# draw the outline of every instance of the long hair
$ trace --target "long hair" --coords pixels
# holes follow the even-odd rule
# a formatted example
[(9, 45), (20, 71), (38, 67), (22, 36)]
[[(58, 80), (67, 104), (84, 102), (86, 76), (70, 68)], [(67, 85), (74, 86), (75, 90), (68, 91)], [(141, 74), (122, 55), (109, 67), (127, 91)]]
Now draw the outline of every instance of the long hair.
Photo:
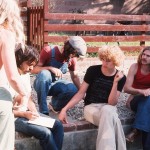
[(146, 47), (140, 52), (140, 53), (138, 57), (137, 62), (139, 64), (141, 64), (141, 60), (143, 52), (147, 50), (149, 50), (150, 52), (150, 46)]
[(24, 49), (21, 47), (17, 47), (15, 53), (16, 61), (18, 69), (19, 68), (23, 62), (27, 61), (29, 65), (33, 62), (35, 62), (37, 64), (39, 60), (39, 52), (35, 48), (31, 46), (26, 46), (26, 44)]
[(0, 0), (0, 25), (7, 29), (11, 30), (15, 35), (16, 43), (23, 43), (24, 45), (25, 41), (25, 38), (23, 26), (22, 20), (20, 16), (20, 9), (18, 5), (17, 0)]

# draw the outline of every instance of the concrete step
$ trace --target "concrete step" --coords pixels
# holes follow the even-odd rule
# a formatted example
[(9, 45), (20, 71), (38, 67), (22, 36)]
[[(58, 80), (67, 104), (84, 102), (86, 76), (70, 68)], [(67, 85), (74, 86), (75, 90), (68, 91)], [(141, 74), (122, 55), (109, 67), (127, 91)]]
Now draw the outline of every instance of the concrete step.
[[(75, 121), (71, 120), (73, 121), (66, 125), (64, 125), (65, 134), (64, 135), (63, 147), (62, 150), (95, 150), (95, 146), (97, 134), (97, 127), (88, 122), (84, 120), (80, 121)], [(16, 133), (16, 139), (15, 144), (16, 150), (42, 150), (39, 144), (38, 140), (33, 137), (29, 137), (24, 135), (20, 133)], [(140, 136), (132, 143), (127, 143), (127, 150), (142, 150), (141, 141), (141, 136)], [(131, 124), (123, 124), (123, 127), (125, 134), (129, 132), (131, 129)], [(121, 122), (124, 123), (124, 122), (125, 121)]]

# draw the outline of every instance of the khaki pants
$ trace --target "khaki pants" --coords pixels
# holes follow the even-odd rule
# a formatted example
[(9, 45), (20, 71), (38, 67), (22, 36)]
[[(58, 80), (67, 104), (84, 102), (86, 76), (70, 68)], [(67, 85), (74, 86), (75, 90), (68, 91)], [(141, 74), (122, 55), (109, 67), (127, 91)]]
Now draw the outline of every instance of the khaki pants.
[(98, 131), (98, 133), (96, 145), (96, 150), (126, 150), (126, 143), (124, 134), (120, 120), (118, 117), (117, 110), (115, 106), (113, 106), (106, 104), (91, 104), (84, 107), (84, 115), (86, 120), (94, 124), (95, 125), (99, 126)]
[(14, 132), (15, 134), (14, 121), (14, 116), (12, 112), (12, 101), (11, 101), (12, 99), (9, 92), (2, 88), (0, 88), (0, 150), (14, 150), (14, 140), (15, 136)]

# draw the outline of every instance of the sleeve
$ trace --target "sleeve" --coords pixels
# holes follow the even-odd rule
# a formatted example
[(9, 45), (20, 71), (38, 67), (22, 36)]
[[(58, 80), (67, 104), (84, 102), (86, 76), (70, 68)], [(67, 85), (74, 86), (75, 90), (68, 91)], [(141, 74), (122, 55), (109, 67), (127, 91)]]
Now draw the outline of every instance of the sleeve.
[(51, 47), (47, 46), (43, 48), (40, 53), (40, 61), (43, 65), (47, 65), (49, 63), (50, 59), (50, 48)]
[(84, 81), (89, 84), (91, 83), (93, 78), (92, 69), (93, 68), (89, 67), (86, 72), (85, 76), (84, 77)]
[(118, 85), (117, 90), (121, 92), (123, 88), (126, 81), (126, 76), (124, 74), (124, 77), (119, 81)]

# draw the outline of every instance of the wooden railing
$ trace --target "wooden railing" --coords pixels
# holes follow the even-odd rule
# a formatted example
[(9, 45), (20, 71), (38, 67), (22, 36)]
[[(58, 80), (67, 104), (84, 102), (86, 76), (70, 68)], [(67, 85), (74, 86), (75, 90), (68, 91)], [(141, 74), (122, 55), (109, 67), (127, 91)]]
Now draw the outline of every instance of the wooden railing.
[[(150, 16), (145, 14), (141, 15), (135, 15), (113, 14), (87, 14), (65, 13), (49, 13), (48, 6), (48, 0), (44, 0), (44, 5), (40, 7), (28, 7), (29, 20), (29, 24), (30, 30), (29, 28), (28, 44), (32, 45), (36, 47), (40, 50), (43, 46), (48, 44), (49, 43), (63, 42), (69, 37), (67, 36), (63, 36), (59, 33), (68, 33), (68, 35), (73, 35), (73, 33), (81, 31), (81, 33), (91, 32), (104, 33), (101, 37), (99, 34), (92, 35), (90, 34), (81, 34), (81, 35), (86, 42), (103, 42), (106, 44), (109, 42), (117, 42), (119, 46), (124, 50), (131, 51), (140, 50), (144, 46), (146, 41), (150, 41), (150, 34), (149, 36), (150, 28), (149, 22), (150, 20)], [(96, 20), (100, 20), (103, 22), (114, 22), (110, 24), (107, 23), (103, 24), (72, 24), (70, 23), (74, 20), (83, 20), (82, 23), (86, 20), (92, 20), (95, 22)], [(120, 42), (139, 42), (139, 46), (123, 46), (119, 45)], [(89, 46), (88, 48), (88, 52), (97, 52), (97, 51), (99, 47), (93, 46), (95, 47)], [(122, 31), (129, 32), (134, 34), (126, 35), (122, 35), (116, 34)], [(122, 24), (117, 22), (133, 22), (133, 24)], [(58, 33), (57, 35), (52, 35), (48, 33), (53, 32)], [(111, 33), (112, 34), (107, 34), (107, 33)], [(53, 23), (56, 22), (58, 23)]]

